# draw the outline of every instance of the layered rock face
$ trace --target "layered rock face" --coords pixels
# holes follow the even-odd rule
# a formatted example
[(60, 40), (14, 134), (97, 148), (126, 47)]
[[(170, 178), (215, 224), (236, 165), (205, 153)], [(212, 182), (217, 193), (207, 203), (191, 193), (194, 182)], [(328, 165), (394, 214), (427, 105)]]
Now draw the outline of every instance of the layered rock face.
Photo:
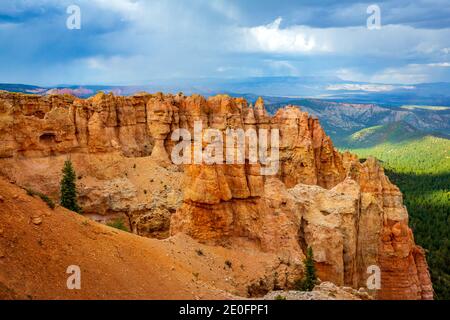
[[(244, 246), (278, 254), (284, 275), (282, 284), (271, 281), (271, 286), (288, 287), (300, 271), (305, 250), (311, 245), (320, 279), (357, 288), (366, 286), (368, 266), (378, 266), (381, 272), (381, 287), (371, 292), (379, 299), (429, 299), (433, 297), (424, 251), (415, 245), (400, 191), (389, 180), (378, 163), (372, 158), (361, 164), (355, 156), (337, 151), (317, 120), (293, 105), (281, 109), (272, 117), (267, 114), (261, 98), (252, 107), (243, 99), (220, 95), (206, 99), (197, 95), (186, 97), (182, 95), (141, 94), (130, 97), (116, 97), (110, 94), (99, 94), (85, 101), (67, 95), (42, 97), (0, 93), (0, 159), (3, 174), (20, 180), (17, 163), (40, 170), (43, 159), (48, 162), (45, 168), (56, 167), (70, 154), (82, 171), (84, 207), (92, 214), (111, 211), (125, 214), (130, 220), (129, 227), (139, 234), (164, 237), (170, 234), (184, 233), (203, 243), (235, 247)], [(279, 132), (279, 167), (275, 175), (262, 175), (262, 170), (270, 164), (252, 163), (249, 159), (250, 152), (246, 146), (243, 164), (186, 164), (178, 167), (171, 163), (171, 155), (177, 142), (170, 139), (176, 129), (186, 129), (191, 135), (193, 148), (208, 149), (208, 143), (195, 141), (195, 124), (199, 121), (202, 125), (203, 139), (209, 129), (216, 129), (225, 136), (230, 129), (255, 130), (260, 140), (266, 133), (258, 130), (266, 129), (270, 141), (271, 132)], [(151, 175), (135, 173), (122, 165), (131, 160), (144, 170), (156, 163), (166, 176), (184, 169), (184, 182), (182, 187), (180, 176), (172, 176), (172, 183), (158, 190), (160, 197), (148, 198), (147, 192), (154, 193), (154, 184), (148, 185)], [(88, 169), (83, 159), (105, 163), (105, 168)], [(55, 187), (58, 181), (55, 174), (49, 174)], [(170, 206), (162, 203), (171, 194)], [(121, 173), (99, 173), (107, 170)], [(270, 145), (266, 151), (270, 157)]]
[(100, 93), (93, 97), (85, 100), (66, 95), (40, 96), (2, 92), (0, 96), (0, 158), (35, 157), (44, 157), (76, 153), (88, 153), (92, 154), (120, 152), (127, 157), (151, 156), (163, 162), (167, 162), (175, 142), (170, 139), (171, 134), (175, 129), (182, 128), (189, 130), (193, 134), (194, 123), (200, 120), (204, 129), (211, 128), (222, 130), (229, 128), (256, 129), (280, 129), (280, 146), (281, 160), (280, 177), (289, 188), (300, 182), (319, 185), (328, 188), (337, 184), (346, 175), (341, 159), (321, 127), (317, 119), (313, 119), (293, 106), (281, 110), (271, 119), (265, 110), (262, 99), (258, 100), (254, 107), (250, 107), (244, 99), (225, 96), (218, 96), (207, 99), (197, 95), (189, 97), (178, 95), (148, 94), (144, 93), (128, 97), (123, 97)]
[(76, 152), (95, 153), (119, 150), (128, 156), (148, 155), (153, 145), (153, 138), (148, 134), (146, 105), (150, 95), (137, 95), (130, 98), (101, 94), (86, 100), (82, 100), (68, 95), (57, 95), (44, 97), (11, 93), (0, 93), (0, 139), (2, 143), (0, 150), (0, 158), (6, 158), (15, 156), (34, 157), (41, 157)]
[(412, 231), (408, 226), (408, 213), (406, 208), (403, 204), (403, 198), (399, 188), (391, 183), (381, 167), (374, 158), (370, 158), (362, 165), (355, 163), (357, 170), (351, 169), (356, 175), (355, 180), (359, 182), (362, 194), (361, 201), (362, 209), (361, 213), (362, 222), (360, 226), (361, 256), (367, 256), (375, 250), (370, 243), (374, 243), (374, 235), (378, 234), (378, 264), (381, 269), (381, 277), (382, 289), (379, 293), (379, 297), (385, 299), (394, 299), (400, 296), (406, 299), (433, 299), (433, 291), (428, 268), (424, 268), (425, 255), (424, 250), (415, 244)]
[(423, 268), (422, 262), (425, 257), (423, 250), (415, 244), (412, 232), (408, 225), (408, 214), (402, 203), (402, 196), (398, 188), (391, 183), (376, 160), (369, 158), (363, 165), (356, 161), (351, 163), (351, 168), (346, 179), (331, 189), (327, 190), (319, 187), (300, 184), (289, 190), (290, 194), (305, 208), (303, 216), (300, 236), (303, 246), (312, 246), (319, 277), (338, 284), (356, 287), (366, 287), (372, 265), (380, 269), (380, 288), (372, 290), (373, 295), (380, 299), (432, 299), (433, 295), (429, 272)]

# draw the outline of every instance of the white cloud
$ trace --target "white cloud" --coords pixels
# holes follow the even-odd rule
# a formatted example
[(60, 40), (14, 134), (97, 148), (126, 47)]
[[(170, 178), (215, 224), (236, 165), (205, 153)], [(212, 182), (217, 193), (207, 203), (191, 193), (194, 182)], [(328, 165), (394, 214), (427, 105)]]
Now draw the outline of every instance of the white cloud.
[[(352, 69), (338, 69), (335, 73), (338, 77), (346, 81), (367, 82), (387, 84), (414, 84), (435, 81), (446, 81), (448, 74), (448, 68), (450, 68), (450, 62), (439, 62), (437, 63), (415, 63), (407, 64), (402, 66), (385, 68), (372, 73), (366, 73), (358, 72), (358, 70)], [(402, 86), (403, 89), (411, 89), (411, 87), (406, 86)], [(346, 90), (343, 88), (339, 88), (338, 90)]]
[(85, 58), (84, 62), (87, 66), (89, 69), (98, 70), (103, 70), (107, 69), (107, 68), (102, 60), (96, 57), (91, 57), (86, 59)]
[(226, 0), (209, 0), (207, 2), (211, 9), (221, 14), (229, 19), (234, 20), (238, 20), (242, 17), (241, 16), (239, 9), (230, 1)]
[(391, 83), (414, 84), (426, 82), (430, 80), (430, 74), (425, 70), (424, 66), (418, 65), (407, 65), (407, 66), (395, 68), (387, 68), (381, 71), (376, 73), (369, 78), (371, 82), (386, 83)]
[(287, 53), (310, 52), (314, 50), (325, 50), (326, 46), (321, 46), (317, 43), (313, 35), (308, 35), (307, 28), (296, 26), (292, 28), (281, 29), (280, 27), (282, 20), (281, 16), (270, 24), (248, 28), (243, 28), (241, 31), (247, 46), (246, 50), (255, 51), (259, 51), (277, 53)]
[(356, 81), (363, 82), (367, 80), (367, 75), (350, 68), (342, 68), (340, 69), (335, 71), (334, 74), (338, 77), (343, 80), (350, 81)]
[(134, 84), (133, 80), (144, 81), (147, 74), (151, 74), (154, 68), (151, 64), (146, 63), (146, 57), (138, 55), (132, 56), (119, 56), (121, 55), (108, 56), (98, 55), (76, 60), (72, 64), (63, 66), (63, 67), (67, 75), (76, 79), (78, 83), (99, 83), (123, 85)]
[(397, 89), (406, 89), (410, 90), (416, 88), (413, 86), (402, 86), (387, 84), (357, 84), (349, 83), (347, 84), (337, 84), (329, 85), (326, 89), (326, 90), (335, 91), (345, 90), (346, 91), (355, 91), (376, 92), (388, 92)]
[(433, 67), (450, 67), (450, 63), (448, 62), (442, 62), (438, 63), (431, 63), (427, 64), (428, 66)]
[(270, 24), (238, 29), (238, 44), (232, 47), (237, 51), (260, 52), (278, 54), (298, 54), (327, 53), (368, 56), (394, 56), (399, 57), (403, 56), (420, 55), (428, 56), (437, 52), (443, 52), (444, 48), (450, 44), (450, 28), (436, 30), (430, 29), (419, 29), (402, 25), (387, 25), (378, 30), (368, 30), (366, 26), (335, 28), (315, 28), (298, 25), (293, 25), (285, 28), (281, 28), (282, 17), (275, 20)]
[(265, 60), (265, 62), (272, 72), (272, 74), (277, 75), (281, 75), (298, 76), (299, 72), (297, 68), (290, 62), (285, 60)]
[(356, 91), (377, 92), (386, 92), (394, 90), (396, 87), (392, 85), (374, 84), (336, 84), (332, 85), (329, 85), (326, 89), (326, 90), (335, 91), (341, 90), (352, 91)]

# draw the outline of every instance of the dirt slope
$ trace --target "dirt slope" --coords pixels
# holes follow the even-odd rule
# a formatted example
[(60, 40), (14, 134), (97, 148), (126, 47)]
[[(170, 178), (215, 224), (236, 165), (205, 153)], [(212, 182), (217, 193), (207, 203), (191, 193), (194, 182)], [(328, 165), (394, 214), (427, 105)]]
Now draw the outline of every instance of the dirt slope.
[[(185, 236), (181, 235), (162, 241), (140, 237), (93, 222), (79, 215), (59, 207), (52, 211), (41, 199), (28, 196), (23, 190), (0, 177), (0, 299), (214, 299), (233, 298), (233, 294), (246, 296), (248, 283), (258, 283), (268, 270), (272, 270), (276, 261), (275, 256), (243, 248), (238, 251), (225, 248), (204, 246)], [(66, 271), (69, 265), (78, 265), (81, 269), (81, 290), (67, 290), (66, 280), (70, 276)]]

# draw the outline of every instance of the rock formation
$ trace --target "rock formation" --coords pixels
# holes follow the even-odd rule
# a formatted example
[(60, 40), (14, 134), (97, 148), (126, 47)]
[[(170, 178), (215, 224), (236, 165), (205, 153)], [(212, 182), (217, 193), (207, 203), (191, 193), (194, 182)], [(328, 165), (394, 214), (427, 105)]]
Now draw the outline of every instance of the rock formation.
[[(372, 292), (379, 299), (431, 299), (433, 294), (424, 251), (415, 244), (400, 190), (391, 183), (376, 160), (370, 159), (361, 164), (353, 154), (339, 153), (316, 119), (292, 105), (281, 109), (272, 117), (267, 114), (261, 98), (252, 107), (243, 99), (220, 95), (206, 99), (197, 95), (186, 97), (182, 95), (140, 94), (129, 97), (120, 97), (102, 93), (85, 100), (66, 95), (36, 96), (0, 92), (0, 173), (22, 185), (28, 184), (56, 198), (60, 164), (70, 155), (80, 175), (81, 199), (86, 213), (97, 217), (115, 214), (125, 217), (131, 230), (139, 234), (163, 238), (183, 232), (201, 243), (237, 248), (244, 244), (266, 253), (277, 253), (285, 276), (279, 283), (279, 277), (269, 279), (266, 292), (276, 286), (289, 287), (300, 271), (306, 248), (312, 246), (320, 279), (355, 288), (366, 287), (368, 266), (376, 265), (381, 269), (381, 288)], [(273, 177), (260, 174), (264, 165), (249, 162), (249, 150), (245, 149), (244, 164), (189, 164), (177, 166), (171, 163), (170, 156), (177, 142), (170, 139), (175, 129), (185, 129), (195, 137), (195, 122), (202, 122), (203, 136), (208, 129), (216, 129), (226, 135), (229, 129), (258, 130), (279, 131), (279, 170)], [(200, 142), (199, 149), (206, 149), (206, 144)], [(161, 183), (155, 185), (155, 175)], [(185, 182), (181, 184), (182, 169)]]
[(330, 282), (322, 282), (314, 288), (311, 292), (293, 291), (273, 291), (264, 296), (263, 299), (268, 300), (276, 300), (280, 299), (287, 300), (370, 300), (373, 298), (364, 290), (356, 290), (350, 287), (339, 287), (334, 284)]

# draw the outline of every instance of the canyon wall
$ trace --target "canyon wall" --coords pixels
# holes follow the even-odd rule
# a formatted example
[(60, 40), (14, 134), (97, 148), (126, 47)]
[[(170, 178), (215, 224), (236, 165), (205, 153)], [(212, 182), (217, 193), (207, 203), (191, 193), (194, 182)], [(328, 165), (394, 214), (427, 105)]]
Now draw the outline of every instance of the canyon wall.
[[(379, 299), (431, 299), (433, 294), (424, 251), (415, 244), (412, 232), (408, 225), (408, 215), (398, 188), (391, 183), (376, 160), (369, 159), (363, 163), (349, 153), (340, 154), (321, 127), (319, 121), (297, 107), (289, 106), (279, 110), (274, 116), (268, 116), (261, 98), (252, 106), (244, 99), (220, 95), (206, 99), (200, 96), (138, 94), (130, 97), (119, 97), (102, 93), (86, 100), (58, 95), (44, 97), (0, 92), (0, 173), (20, 185), (28, 185), (57, 197), (58, 174), (64, 159), (71, 157), (79, 174), (80, 200), (87, 215), (105, 216), (115, 212), (126, 217), (133, 232), (143, 235), (164, 238), (171, 234), (184, 233), (203, 243), (237, 248), (250, 245), (263, 252), (277, 252), (286, 272), (297, 273), (307, 247), (312, 247), (320, 279), (357, 288), (366, 286), (367, 268), (374, 265), (381, 269), (381, 288), (372, 292)], [(175, 129), (184, 128), (195, 136), (194, 123), (200, 120), (204, 129), (217, 129), (225, 134), (230, 129), (279, 130), (279, 170), (275, 176), (261, 175), (262, 165), (248, 162), (248, 149), (243, 164), (197, 164), (173, 165), (170, 156), (177, 141), (172, 141), (171, 136)], [(292, 277), (286, 276), (282, 287), (292, 285)]]

